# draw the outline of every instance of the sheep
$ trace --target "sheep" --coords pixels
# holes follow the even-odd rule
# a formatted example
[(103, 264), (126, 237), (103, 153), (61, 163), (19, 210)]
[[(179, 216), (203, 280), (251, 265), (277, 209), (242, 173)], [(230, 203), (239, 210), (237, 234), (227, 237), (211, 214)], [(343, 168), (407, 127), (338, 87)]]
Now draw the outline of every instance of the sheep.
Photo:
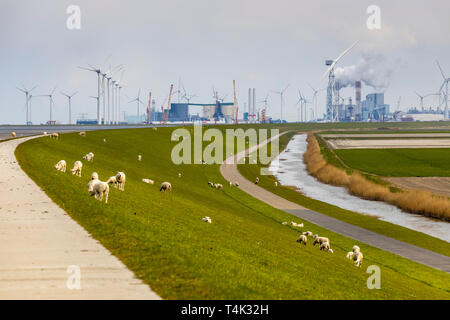
[(98, 173), (97, 172), (93, 172), (91, 176), (91, 180), (98, 180), (99, 178)]
[(157, 131), (157, 128), (155, 127), (151, 128), (154, 130), (152, 131)]
[(255, 184), (258, 184), (259, 182), (259, 177), (256, 177), (255, 182)]
[(348, 252), (346, 256), (347, 259), (352, 260), (353, 260), (354, 252)]
[(211, 224), (212, 222), (211, 218), (207, 216), (206, 215), (203, 219), (202, 217), (202, 221), (206, 222)]
[(301, 233), (306, 236), (312, 237), (313, 235), (314, 234), (310, 231), (306, 231), (306, 232)]
[(214, 183), (209, 181), (208, 184), (211, 188), (214, 188)]
[(153, 185), (154, 183), (154, 181), (150, 179), (143, 178), (142, 181), (142, 182)]
[(306, 245), (307, 243), (307, 237), (305, 235), (301, 235), (297, 241), (298, 242), (301, 244), (302, 244)]
[(11, 132), (11, 134), (12, 138), (16, 138), (16, 133), (15, 132)]
[(54, 166), (58, 171), (65, 172), (66, 172), (66, 162), (65, 160), (61, 160)]
[(126, 183), (126, 177), (124, 173), (122, 172), (118, 172), (116, 175), (116, 181), (119, 190), (124, 191), (125, 181)]
[(88, 184), (88, 191), (91, 196), (95, 196), (97, 200), (101, 201), (103, 200), (103, 196), (105, 196), (105, 204), (108, 203), (109, 187), (108, 183), (96, 179), (94, 180), (90, 180)]
[(116, 176), (112, 176), (105, 182), (109, 185), (111, 184), (114, 185), (112, 186), (116, 188), (118, 187), (117, 180)]
[(321, 245), (326, 242), (330, 243), (329, 242), (329, 239), (324, 237), (319, 237), (318, 235), (314, 235), (313, 238), (314, 238), (313, 245), (317, 244)]
[(93, 161), (94, 157), (94, 154), (91, 152), (90, 152), (84, 156), (83, 155), (83, 159), (87, 160), (88, 161)]
[(47, 136), (47, 132), (45, 130), (43, 133), (44, 136)]
[(233, 184), (237, 187), (239, 187), (239, 183), (237, 182), (236, 182)]
[(233, 184), (230, 180), (229, 184), (231, 188), (233, 185)]
[(81, 161), (76, 161), (74, 164), (73, 170), (72, 168), (71, 170), (72, 174), (77, 176), (81, 177), (82, 166), (83, 166)]
[(163, 189), (165, 191), (163, 192), (170, 191), (171, 193), (172, 189), (172, 185), (168, 182), (163, 182), (160, 187), (160, 193)]
[(138, 155), (138, 161), (142, 161), (142, 156), (140, 155)]
[(106, 143), (106, 139), (104, 137), (103, 142)]
[(363, 254), (362, 253), (358, 251), (353, 254), (353, 258), (354, 264), (355, 266), (360, 267), (362, 266), (363, 256)]
[(282, 225), (288, 225), (288, 223), (286, 222), (282, 222)]
[(182, 174), (180, 173), (178, 173), (178, 177), (181, 178)]
[(57, 139), (59, 138), (59, 134), (57, 133), (51, 133), (50, 136), (50, 138)]
[(289, 223), (292, 225), (290, 226), (303, 228), (304, 226), (303, 222), (302, 224), (298, 224), (294, 222)]
[(330, 245), (328, 241), (326, 241), (320, 244), (320, 248), (318, 249), (325, 251), (329, 251), (330, 249)]
[(214, 187), (218, 190), (222, 190), (223, 186), (222, 184), (214, 184)]
[(352, 249), (353, 252), (360, 252), (360, 250), (359, 246), (355, 245), (354, 245)]
[(278, 182), (275, 181), (274, 184), (276, 188), (278, 186)]
[(80, 137), (81, 136), (85, 136), (84, 137), (86, 136), (86, 132), (79, 132)]

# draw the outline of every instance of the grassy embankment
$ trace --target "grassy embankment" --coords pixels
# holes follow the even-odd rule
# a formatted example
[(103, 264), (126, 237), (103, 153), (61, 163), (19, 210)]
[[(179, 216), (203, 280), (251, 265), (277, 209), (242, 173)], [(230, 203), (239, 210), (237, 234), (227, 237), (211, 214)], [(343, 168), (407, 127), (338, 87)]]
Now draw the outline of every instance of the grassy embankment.
[[(280, 223), (284, 221), (302, 221), (256, 200), (237, 188), (228, 186), (220, 174), (218, 165), (174, 165), (170, 158), (172, 147), (177, 143), (169, 141), (172, 128), (161, 128), (156, 131), (150, 129), (120, 130), (89, 132), (84, 139), (75, 133), (61, 135), (59, 140), (44, 138), (34, 139), (19, 146), (16, 152), (20, 164), (27, 173), (49, 196), (126, 265), (164, 299), (450, 299), (450, 275), (360, 243), (365, 256), (363, 269), (356, 268), (344, 257), (355, 241), (305, 222), (306, 227), (312, 231), (330, 237), (335, 254), (326, 254), (310, 244), (301, 248), (296, 242), (300, 231)], [(87, 183), (93, 170), (97, 172), (103, 180), (120, 170), (128, 174), (124, 193), (112, 188), (108, 205), (97, 201), (87, 194)], [(69, 166), (90, 151), (95, 153), (94, 163), (84, 162), (82, 179), (56, 171), (52, 165), (64, 158)], [(382, 273), (382, 290), (368, 290), (366, 286), (367, 275), (364, 267), (372, 264), (380, 266)], [(158, 189), (161, 181), (171, 181), (174, 189), (172, 195), (160, 193)], [(207, 185), (207, 181), (224, 183), (224, 191), (212, 190)], [(155, 180), (155, 185), (148, 185), (141, 182), (142, 177)], [(213, 224), (202, 223), (201, 218), (207, 215), (212, 218)], [(137, 154), (144, 156), (142, 162), (137, 161)], [(177, 178), (180, 171), (182, 178)]]

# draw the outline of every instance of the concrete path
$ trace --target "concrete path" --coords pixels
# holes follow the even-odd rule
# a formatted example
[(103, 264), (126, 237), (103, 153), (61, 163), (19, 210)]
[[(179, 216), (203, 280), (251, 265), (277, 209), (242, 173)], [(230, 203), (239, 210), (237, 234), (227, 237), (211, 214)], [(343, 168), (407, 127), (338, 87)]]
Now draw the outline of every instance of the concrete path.
[[(21, 169), (14, 155), (15, 146), (31, 138), (23, 138), (0, 143), (0, 299), (161, 299), (147, 285), (143, 283), (115, 257), (73, 220), (42, 191)], [(68, 289), (67, 282), (71, 274), (67, 273), (68, 267), (74, 265), (80, 268), (80, 289)]]
[[(323, 214), (310, 210), (276, 195), (260, 187), (249, 181), (240, 174), (236, 164), (238, 160), (245, 156), (245, 152), (240, 152), (236, 156), (228, 158), (220, 168), (221, 174), (229, 181), (239, 183), (241, 189), (252, 196), (270, 205), (275, 208), (285, 211), (305, 220), (332, 231), (372, 246), (398, 255), (413, 261), (450, 273), (450, 257), (443, 255), (396, 240), (373, 232), (341, 221)], [(259, 147), (278, 137), (277, 136), (250, 149), (249, 152), (253, 152)]]

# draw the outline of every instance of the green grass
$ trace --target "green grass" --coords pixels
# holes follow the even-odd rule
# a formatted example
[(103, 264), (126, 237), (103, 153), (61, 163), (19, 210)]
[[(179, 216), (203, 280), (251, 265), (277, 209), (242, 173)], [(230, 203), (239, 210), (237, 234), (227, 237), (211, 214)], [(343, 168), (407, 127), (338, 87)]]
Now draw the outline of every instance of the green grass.
[[(218, 165), (174, 165), (170, 159), (171, 149), (175, 143), (168, 141), (172, 128), (161, 128), (156, 131), (149, 129), (117, 130), (89, 132), (84, 139), (75, 133), (61, 135), (59, 141), (41, 137), (21, 144), (16, 151), (20, 165), (35, 182), (59, 205), (164, 299), (450, 299), (450, 275), (369, 246), (360, 244), (365, 256), (363, 268), (356, 268), (344, 257), (355, 241), (305, 222), (308, 229), (331, 238), (334, 255), (321, 252), (310, 244), (302, 249), (296, 242), (300, 231), (280, 224), (284, 221), (302, 221), (284, 212), (275, 209), (249, 196), (240, 189), (228, 186), (220, 174)], [(87, 195), (87, 183), (93, 170), (97, 172), (103, 180), (120, 170), (128, 174), (124, 193), (111, 187), (109, 204), (102, 203)], [(52, 165), (64, 158), (70, 166), (91, 150), (96, 155), (93, 163), (84, 162), (82, 179), (56, 171)], [(364, 269), (373, 263), (381, 267), (382, 290), (368, 290), (366, 286), (367, 275)], [(161, 193), (157, 189), (162, 181), (171, 181), (174, 190), (172, 195)], [(224, 190), (211, 190), (206, 181), (224, 183)], [(148, 185), (141, 182), (142, 177), (155, 180), (155, 185)], [(213, 224), (202, 223), (201, 218), (207, 215), (212, 218)], [(137, 154), (144, 156), (142, 162), (137, 161)], [(183, 178), (177, 178), (180, 171)]]
[(450, 176), (450, 149), (428, 149), (347, 149), (335, 150), (335, 152), (343, 161), (347, 165), (352, 168), (381, 176), (392, 177), (446, 177)]

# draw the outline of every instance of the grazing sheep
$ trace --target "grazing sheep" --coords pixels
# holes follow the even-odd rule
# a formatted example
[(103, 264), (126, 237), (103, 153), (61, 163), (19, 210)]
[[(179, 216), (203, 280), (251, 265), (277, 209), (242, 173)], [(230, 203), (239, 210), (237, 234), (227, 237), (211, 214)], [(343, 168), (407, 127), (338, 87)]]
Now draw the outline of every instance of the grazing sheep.
[(223, 185), (221, 184), (215, 184), (214, 187), (218, 190), (222, 190), (223, 189)]
[(106, 139), (104, 137), (103, 142), (106, 143)]
[(239, 187), (239, 183), (237, 182), (236, 182), (233, 184), (237, 187)]
[(125, 181), (126, 183), (126, 177), (124, 173), (122, 172), (118, 172), (116, 175), (116, 181), (119, 190), (124, 191)]
[(355, 266), (360, 267), (362, 266), (363, 256), (363, 254), (362, 253), (358, 251), (353, 254), (353, 258), (354, 264)]
[(138, 161), (142, 161), (142, 156), (140, 155), (138, 155)]
[(355, 245), (354, 245), (352, 249), (353, 252), (360, 252), (360, 250), (359, 246)]
[(51, 133), (50, 136), (50, 138), (57, 139), (59, 138), (59, 134), (57, 133)]
[(73, 170), (72, 168), (71, 170), (72, 174), (77, 176), (81, 177), (82, 166), (83, 166), (81, 161), (76, 161), (74, 164)]
[(258, 184), (259, 182), (259, 177), (256, 177), (255, 184)]
[(66, 172), (66, 162), (65, 160), (61, 160), (55, 165), (55, 169), (57, 169), (57, 170), (62, 172)]
[(294, 222), (289, 223), (292, 225), (290, 226), (303, 228), (304, 226), (303, 222), (302, 224), (298, 224)]
[(274, 184), (276, 188), (278, 186), (278, 182), (275, 181)]
[(109, 185), (111, 184), (114, 185), (112, 186), (116, 188), (118, 187), (117, 180), (116, 176), (112, 176), (105, 182)]
[(326, 241), (320, 244), (320, 250), (327, 251), (331, 250), (330, 249), (330, 245), (329, 242)]
[(82, 136), (86, 136), (86, 132), (79, 132), (79, 135)]
[(91, 196), (95, 196), (97, 200), (101, 201), (103, 200), (103, 196), (105, 196), (105, 203), (108, 203), (109, 187), (108, 183), (100, 181), (101, 180), (95, 179), (97, 180), (90, 180), (88, 184), (88, 191)]
[(347, 259), (352, 260), (353, 260), (353, 258), (354, 252), (348, 252), (346, 256)]
[(282, 225), (288, 225), (288, 223), (286, 222), (282, 222)]
[(212, 188), (214, 188), (214, 183), (212, 182), (208, 182), (208, 185)]
[(16, 133), (14, 132), (11, 133), (12, 138), (16, 138)]
[(202, 217), (202, 221), (206, 222), (211, 224), (212, 222), (211, 218), (207, 216), (206, 215), (203, 219)]
[(171, 193), (172, 189), (172, 185), (168, 182), (163, 182), (160, 187), (160, 193), (163, 189), (165, 191), (163, 192), (170, 191)]
[(84, 156), (83, 155), (83, 159), (87, 160), (88, 161), (93, 161), (94, 157), (94, 154), (91, 152), (90, 152)]
[(142, 181), (142, 182), (153, 185), (154, 183), (154, 181), (150, 179), (143, 178)]
[(46, 136), (47, 136), (47, 132), (43, 132), (43, 135)]
[(301, 235), (297, 241), (298, 242), (301, 244), (302, 244), (306, 245), (307, 243), (307, 237), (305, 235)]
[(99, 180), (99, 177), (97, 172), (93, 172), (91, 176), (91, 180)]
[(323, 243), (328, 242), (329, 244), (329, 239), (324, 237), (320, 237), (317, 235), (312, 236), (314, 237), (313, 245), (318, 244), (322, 245)]
[(314, 234), (310, 231), (306, 231), (306, 232), (301, 233), (306, 236), (312, 237), (313, 235)]

